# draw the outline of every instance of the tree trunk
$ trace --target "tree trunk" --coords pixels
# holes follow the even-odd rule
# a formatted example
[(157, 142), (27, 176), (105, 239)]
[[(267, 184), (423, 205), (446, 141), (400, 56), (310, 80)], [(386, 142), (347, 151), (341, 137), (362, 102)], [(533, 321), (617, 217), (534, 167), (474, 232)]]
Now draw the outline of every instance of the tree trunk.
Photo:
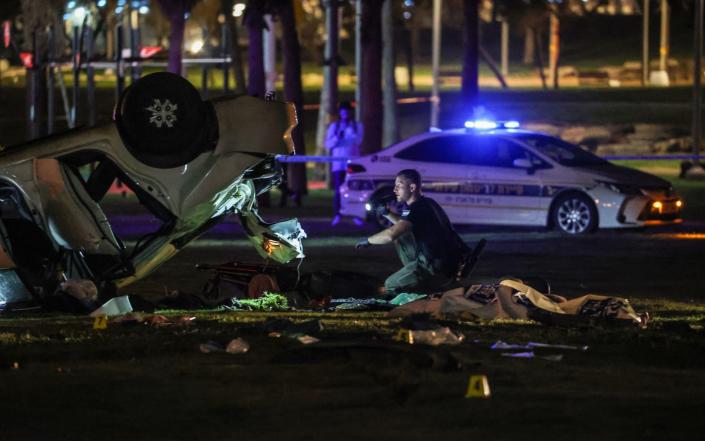
[(24, 21), (24, 50), (33, 52), (33, 69), (27, 69), (26, 94), (27, 98), (26, 107), (29, 138), (36, 138), (44, 134), (42, 122), (46, 113), (46, 104), (47, 88), (46, 79), (47, 71), (46, 60), (49, 51), (46, 28), (51, 25), (56, 33), (52, 50), (53, 54), (61, 54), (64, 44), (63, 31), (64, 27), (59, 11), (62, 11), (63, 3), (59, 0), (21, 0), (21, 10)]
[(549, 69), (551, 77), (551, 84), (554, 89), (559, 89), (559, 75), (560, 43), (560, 23), (558, 15), (555, 12), (550, 14), (549, 49)]
[[(282, 29), (282, 44), (284, 79), (284, 91), (285, 99), (295, 104), (299, 122), (292, 135), (297, 155), (305, 155), (306, 151), (304, 141), (302, 119), (303, 121), (303, 94), (301, 76), (300, 48), (296, 26), (293, 4), (293, 0), (283, 0), (279, 7), (279, 13)], [(294, 193), (295, 198), (307, 192), (305, 163), (293, 163), (288, 165), (288, 186), (290, 191)]]
[(534, 63), (535, 57), (535, 44), (534, 31), (532, 27), (528, 26), (525, 29), (523, 59), (523, 63), (528, 65)]
[(411, 33), (408, 29), (404, 29), (402, 32), (404, 36), (404, 44), (403, 42), (405, 53), (407, 70), (408, 80), (407, 86), (409, 91), (414, 92), (413, 74), (414, 56), (412, 42)]
[(461, 94), (464, 103), (471, 108), (475, 106), (477, 102), (479, 91), (478, 79), (479, 75), (478, 71), (479, 57), (479, 21), (478, 0), (463, 0), (463, 13), (464, 17), (463, 40), (464, 49)]
[(542, 84), (543, 89), (547, 89), (547, 84), (546, 77), (544, 72), (543, 51), (540, 37), (541, 33), (539, 29), (534, 29), (533, 32), (536, 50), (536, 62)]
[(320, 105), (318, 115), (318, 122), (316, 136), (316, 154), (323, 154), (324, 150), (323, 145), (328, 125), (337, 118), (338, 89), (338, 9), (339, 11), (337, 0), (329, 0), (324, 2), (326, 21), (326, 30), (327, 38), (325, 43), (324, 56), (323, 79), (323, 85), (320, 96)]
[(244, 94), (246, 90), (244, 72), (241, 53), (239, 43), (239, 32), (237, 18), (232, 15), (234, 0), (222, 0), (222, 12), (226, 18), (230, 33), (230, 39), (231, 65), (234, 72), (236, 85), (234, 90), (238, 94)]
[(396, 143), (399, 137), (396, 101), (397, 97), (397, 87), (395, 79), (395, 69), (396, 63), (394, 33), (393, 9), (392, 0), (385, 0), (382, 8), (383, 60), (383, 80), (384, 84), (383, 91), (384, 115), (383, 122), (383, 147)]
[(251, 8), (245, 21), (248, 33), (249, 44), (248, 45), (248, 72), (247, 91), (248, 95), (260, 97), (264, 97), (265, 91), (265, 80), (263, 54), (263, 41), (262, 32), (264, 23), (262, 13)]
[(170, 30), (168, 39), (169, 43), (167, 71), (181, 75), (182, 73), (182, 52), (185, 23), (185, 14), (188, 13), (196, 0), (158, 0), (159, 5), (170, 25)]
[(361, 120), (364, 130), (362, 144), (360, 150), (363, 155), (381, 150), (382, 132), (382, 95), (381, 80), (382, 68), (381, 63), (382, 51), (381, 18), (382, 0), (363, 0), (361, 21), (362, 25), (361, 40), (362, 63), (360, 75), (362, 110)]

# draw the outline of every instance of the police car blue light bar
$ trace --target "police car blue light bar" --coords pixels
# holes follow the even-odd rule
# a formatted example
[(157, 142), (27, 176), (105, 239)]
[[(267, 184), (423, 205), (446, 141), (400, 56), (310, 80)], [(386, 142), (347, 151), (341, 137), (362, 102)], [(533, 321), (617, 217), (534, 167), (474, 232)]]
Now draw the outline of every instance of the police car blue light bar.
[(520, 127), (519, 121), (495, 121), (484, 119), (478, 120), (471, 120), (465, 121), (464, 126), (467, 129), (471, 129), (490, 130), (498, 128), (515, 129)]

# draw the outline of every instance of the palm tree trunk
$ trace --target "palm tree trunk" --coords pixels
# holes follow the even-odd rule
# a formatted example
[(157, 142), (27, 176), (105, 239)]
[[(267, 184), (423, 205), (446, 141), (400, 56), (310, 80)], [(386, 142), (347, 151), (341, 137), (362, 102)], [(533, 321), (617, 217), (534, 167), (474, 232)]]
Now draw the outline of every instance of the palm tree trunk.
[(360, 150), (363, 155), (381, 150), (382, 132), (382, 93), (381, 82), (382, 68), (381, 63), (382, 51), (381, 18), (382, 0), (363, 0), (362, 6), (361, 27), (362, 64), (360, 75), (362, 110), (361, 119), (364, 129), (362, 144)]
[(479, 50), (479, 21), (478, 0), (463, 0), (463, 13), (464, 17), (463, 42), (464, 49), (461, 94), (464, 103), (471, 107), (475, 105), (477, 101), (479, 92), (478, 78)]
[(383, 56), (382, 54), (383, 72), (383, 80), (384, 84), (383, 91), (384, 115), (383, 120), (383, 145), (386, 146), (396, 143), (399, 137), (398, 123), (396, 102), (397, 96), (397, 87), (395, 79), (396, 53), (395, 48), (393, 12), (392, 0), (384, 0), (382, 11)]
[(523, 64), (530, 64), (534, 63), (535, 55), (535, 50), (534, 29), (528, 25), (525, 29), (524, 45), (523, 58)]
[(327, 37), (324, 52), (323, 85), (320, 96), (320, 106), (318, 116), (318, 122), (316, 136), (316, 154), (323, 154), (323, 144), (327, 128), (330, 123), (336, 119), (337, 114), (338, 90), (338, 0), (326, 0), (324, 4), (326, 20), (326, 33)]
[(264, 22), (261, 14), (252, 8), (248, 13), (245, 21), (248, 33), (249, 44), (248, 45), (248, 72), (247, 91), (248, 95), (260, 97), (264, 97), (265, 91), (265, 80), (263, 56), (263, 51), (262, 28)]
[(235, 90), (236, 93), (241, 94), (245, 93), (245, 79), (242, 60), (242, 57), (239, 45), (239, 32), (237, 18), (232, 15), (234, 0), (223, 0), (222, 5), (222, 12), (226, 18), (230, 32), (230, 38), (231, 64), (234, 72), (236, 85)]
[[(292, 135), (297, 155), (305, 155), (305, 150), (302, 121), (303, 111), (303, 96), (301, 74), (300, 49), (293, 6), (292, 0), (283, 0), (278, 9), (282, 30), (282, 51), (284, 59), (284, 94), (287, 101), (294, 103), (299, 118), (299, 122)], [(288, 164), (288, 186), (298, 203), (301, 195), (307, 193), (305, 164), (299, 163)]]
[(185, 13), (189, 11), (182, 2), (168, 2), (164, 0), (160, 0), (160, 5), (170, 24), (170, 30), (168, 39), (169, 43), (167, 71), (181, 75), (182, 73), (182, 51), (185, 23)]

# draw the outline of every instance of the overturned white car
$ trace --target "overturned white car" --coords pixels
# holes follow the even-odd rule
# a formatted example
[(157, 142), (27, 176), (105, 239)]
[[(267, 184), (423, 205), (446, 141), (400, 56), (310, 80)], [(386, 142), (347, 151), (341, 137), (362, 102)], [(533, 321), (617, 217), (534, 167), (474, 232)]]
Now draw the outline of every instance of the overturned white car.
[[(62, 282), (69, 279), (91, 279), (103, 294), (109, 296), (117, 289), (144, 277), (227, 214), (238, 214), (247, 233), (262, 255), (284, 262), (303, 256), (301, 241), (305, 234), (296, 220), (267, 225), (257, 214), (256, 195), (279, 183), (282, 174), (274, 159), (275, 155), (292, 154), (294, 149), (291, 133), (296, 124), (296, 114), (292, 104), (239, 96), (203, 101), (194, 87), (180, 76), (162, 72), (145, 76), (125, 90), (116, 107), (113, 123), (91, 128), (74, 130), (7, 149), (0, 154), (0, 309), (7, 303), (29, 298), (40, 299), (55, 292)], [(131, 189), (158, 226), (127, 248), (112, 229), (100, 205), (109, 188), (116, 179)]]

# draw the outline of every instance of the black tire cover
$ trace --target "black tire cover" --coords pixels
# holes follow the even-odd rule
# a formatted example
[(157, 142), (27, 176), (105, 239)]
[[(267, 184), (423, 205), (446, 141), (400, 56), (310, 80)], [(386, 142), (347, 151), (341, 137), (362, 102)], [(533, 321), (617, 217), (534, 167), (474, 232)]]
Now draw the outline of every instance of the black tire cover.
[(121, 96), (114, 113), (114, 117), (121, 137), (128, 151), (140, 161), (152, 167), (169, 168), (184, 165), (206, 150), (213, 147), (217, 140), (217, 123), (212, 106), (202, 100), (196, 88), (181, 76), (167, 72), (157, 72), (141, 78), (126, 89)]

